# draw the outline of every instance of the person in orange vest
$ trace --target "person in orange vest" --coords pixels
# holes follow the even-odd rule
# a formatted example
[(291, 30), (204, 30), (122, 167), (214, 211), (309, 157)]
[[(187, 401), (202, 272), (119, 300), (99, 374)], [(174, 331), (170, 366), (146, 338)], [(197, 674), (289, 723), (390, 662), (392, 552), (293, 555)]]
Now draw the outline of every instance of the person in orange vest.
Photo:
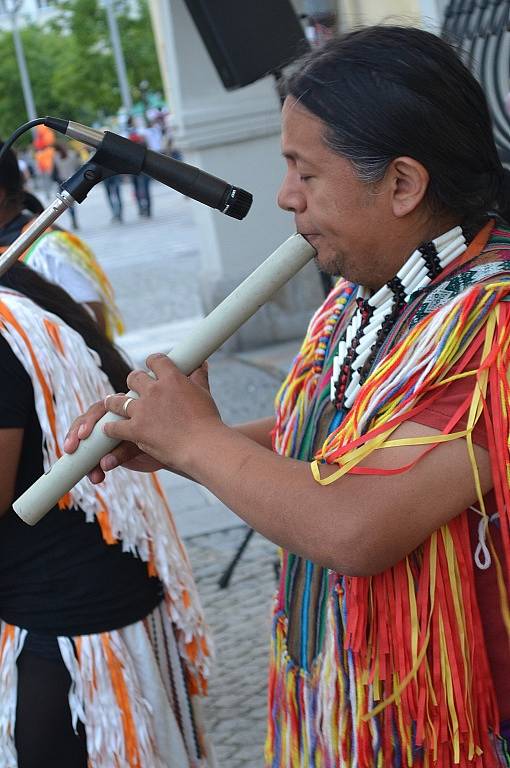
[(51, 192), (51, 176), (53, 171), (55, 151), (54, 147), (56, 139), (54, 131), (43, 125), (37, 125), (34, 130), (33, 149), (34, 147), (34, 157), (41, 183), (42, 189), (47, 197)]

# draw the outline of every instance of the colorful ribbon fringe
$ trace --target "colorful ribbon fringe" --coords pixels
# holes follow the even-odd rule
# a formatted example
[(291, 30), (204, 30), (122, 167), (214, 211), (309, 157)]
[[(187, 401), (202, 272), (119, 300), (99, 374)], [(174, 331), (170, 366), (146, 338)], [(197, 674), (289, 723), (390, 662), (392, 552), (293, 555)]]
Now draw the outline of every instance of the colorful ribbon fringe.
[[(271, 768), (409, 766), (476, 766), (482, 768), (505, 765), (496, 742), (499, 716), (477, 602), (467, 514), (462, 514), (433, 534), (424, 545), (388, 571), (368, 579), (331, 574), (326, 637), (321, 654), (307, 673), (291, 660), (286, 647), (286, 617), (280, 600), (276, 606), (270, 686), (270, 717), (265, 761)], [(505, 556), (504, 571), (492, 547), (493, 560), (497, 569), (503, 619), (510, 634), (510, 615), (504, 575), (510, 575), (510, 425), (509, 421), (510, 317), (510, 280), (508, 276), (474, 285), (423, 318), (385, 355), (368, 378), (343, 423), (328, 436), (311, 465), (315, 480), (326, 485), (349, 473), (387, 475), (388, 471), (358, 466), (374, 450), (404, 445), (424, 445), (420, 458), (443, 441), (466, 438), (481, 511), (486, 515), (471, 438), (475, 424), (482, 418), (486, 428)], [(342, 323), (347, 324), (353, 287), (340, 282), (311, 322), (309, 333), (287, 379), (280, 390), (274, 444), (278, 453), (295, 457), (320, 386), (325, 344), (343, 306)], [(434, 401), (459, 377), (468, 377), (473, 382), (472, 391), (439, 436), (392, 441), (391, 434), (405, 420), (410, 420)], [(321, 479), (321, 463), (338, 464), (338, 472)], [(477, 352), (482, 355), (479, 369), (470, 363)], [(395, 473), (408, 471), (415, 463), (389, 471)], [(463, 417), (468, 426), (457, 427)]]

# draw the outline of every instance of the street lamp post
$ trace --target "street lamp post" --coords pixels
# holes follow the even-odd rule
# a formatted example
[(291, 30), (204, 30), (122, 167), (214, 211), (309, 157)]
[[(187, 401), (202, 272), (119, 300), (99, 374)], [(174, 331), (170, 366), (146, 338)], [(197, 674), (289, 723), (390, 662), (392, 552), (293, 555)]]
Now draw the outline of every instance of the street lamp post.
[(132, 109), (132, 102), (125, 64), (115, 12), (113, 6), (112, 0), (102, 0), (106, 11), (111, 43), (113, 50), (122, 102), (125, 110), (129, 114)]
[(18, 25), (17, 16), (23, 0), (0, 0), (0, 6), (6, 14), (10, 16), (16, 56), (21, 82), (26, 111), (29, 120), (34, 120), (37, 116), (29, 77), (23, 45)]

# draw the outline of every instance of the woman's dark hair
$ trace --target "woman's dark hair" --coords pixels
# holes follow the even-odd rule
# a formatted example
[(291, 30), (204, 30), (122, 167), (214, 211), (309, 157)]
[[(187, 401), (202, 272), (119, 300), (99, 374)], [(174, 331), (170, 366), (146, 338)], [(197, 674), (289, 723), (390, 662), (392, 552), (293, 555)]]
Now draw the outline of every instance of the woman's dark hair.
[(82, 336), (87, 346), (97, 352), (101, 361), (101, 367), (108, 377), (115, 391), (121, 392), (126, 390), (126, 379), (131, 369), (115, 346), (106, 337), (84, 307), (74, 301), (65, 291), (55, 284), (49, 282), (33, 270), (21, 262), (16, 262), (5, 274), (0, 277), (0, 285), (18, 291), (32, 300), (41, 307), (57, 315)]
[[(21, 209), (25, 209), (35, 214), (41, 213), (45, 208), (35, 195), (23, 189), (23, 179), (16, 156), (13, 150), (9, 149), (0, 161), (0, 187), (6, 191), (7, 197), (7, 202), (11, 205), (15, 205)], [(3, 147), (4, 143), (0, 140), (0, 151)]]
[(286, 80), (285, 91), (323, 121), (327, 127), (324, 139), (329, 147), (351, 161), (360, 179), (372, 184), (382, 179), (391, 161), (398, 156), (409, 156), (422, 163), (429, 173), (428, 203), (435, 212), (447, 210), (468, 219), (493, 210), (510, 222), (510, 192), (509, 175), (503, 168), (496, 149), (487, 102), (481, 87), (450, 45), (433, 34), (415, 28), (392, 26), (374, 26), (352, 32), (334, 39), (300, 59)]
[[(6, 153), (0, 161), (0, 187), (6, 191), (7, 199), (7, 203), (21, 206), (23, 199), (23, 181), (16, 156), (12, 149), (8, 149)], [(4, 145), (4, 142), (0, 141), (0, 151)]]

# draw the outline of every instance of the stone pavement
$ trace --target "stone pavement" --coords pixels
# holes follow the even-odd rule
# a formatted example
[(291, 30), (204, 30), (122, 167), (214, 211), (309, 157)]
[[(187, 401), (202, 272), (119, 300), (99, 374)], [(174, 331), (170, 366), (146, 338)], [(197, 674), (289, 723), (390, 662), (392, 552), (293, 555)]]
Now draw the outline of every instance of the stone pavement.
[[(165, 473), (160, 474), (180, 532), (186, 543), (209, 625), (213, 634), (217, 655), (205, 712), (208, 728), (217, 752), (219, 766), (227, 768), (262, 768), (266, 707), (266, 686), (271, 600), (276, 584), (275, 577), (276, 547), (257, 534), (252, 537), (237, 566), (227, 589), (219, 589), (218, 581), (248, 531), (243, 522), (208, 491), (185, 479)], [(152, 184), (154, 213), (152, 220), (138, 219), (129, 184), (124, 184), (125, 220), (123, 224), (111, 223), (104, 190), (96, 188), (78, 210), (81, 234), (94, 250), (113, 284), (119, 305), (126, 321), (126, 333), (118, 343), (140, 368), (149, 352), (169, 350), (202, 316), (197, 277), (199, 265), (196, 234), (192, 218), (192, 202), (158, 184)], [(210, 386), (226, 423), (236, 423), (271, 414), (274, 394), (299, 346), (297, 342), (233, 355), (218, 351), (210, 360)], [(68, 226), (65, 214), (60, 223)]]
[(193, 565), (198, 587), (215, 643), (216, 661), (210, 685), (210, 693), (205, 708), (206, 723), (215, 747), (218, 764), (222, 768), (262, 768), (265, 731), (267, 666), (270, 629), (270, 604), (276, 586), (275, 573), (276, 552), (274, 546), (261, 536), (254, 535), (237, 566), (227, 590), (218, 588), (218, 578), (245, 535), (245, 529), (231, 528), (224, 531), (186, 539), (187, 548)]

